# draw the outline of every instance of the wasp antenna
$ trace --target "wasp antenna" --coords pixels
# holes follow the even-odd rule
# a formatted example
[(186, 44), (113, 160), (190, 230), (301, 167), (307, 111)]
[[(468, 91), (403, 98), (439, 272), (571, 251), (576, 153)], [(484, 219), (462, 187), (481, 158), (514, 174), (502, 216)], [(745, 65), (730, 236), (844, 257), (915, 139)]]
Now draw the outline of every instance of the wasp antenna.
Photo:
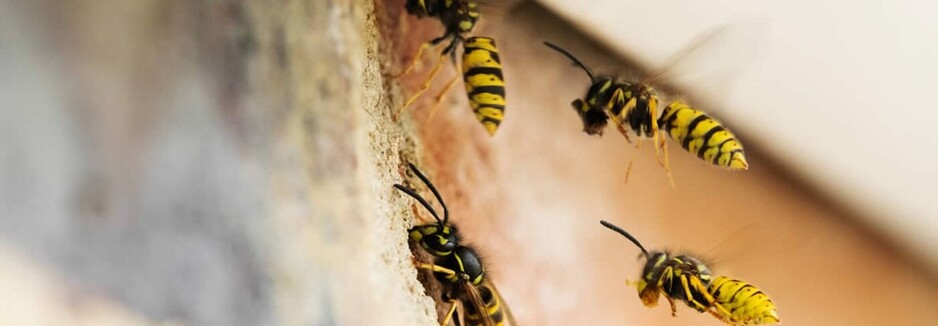
[(398, 184), (394, 184), (394, 187), (412, 197), (422, 204), (433, 216), (437, 220), (440, 225), (444, 225), (437, 213), (423, 197), (418, 194), (414, 190), (402, 185)]
[[(441, 223), (441, 226), (445, 225), (448, 221), (449, 217), (448, 209), (444, 201), (438, 191), (435, 187), (423, 173), (413, 164), (409, 163), (410, 168), (414, 171), (417, 176), (425, 183), (435, 196), (438, 201), (442, 207), (444, 212), (444, 217)], [(437, 217), (437, 218), (439, 222), (439, 218)]]
[(565, 49), (559, 46), (554, 44), (547, 41), (543, 41), (544, 45), (564, 55), (585, 71), (591, 81), (595, 80), (592, 70), (571, 53)]
[(619, 227), (612, 224), (604, 220), (600, 220), (600, 223), (604, 226), (622, 235), (631, 241), (640, 248), (642, 252), (646, 259), (650, 259), (651, 255), (648, 252), (642, 245), (639, 241), (627, 232)]

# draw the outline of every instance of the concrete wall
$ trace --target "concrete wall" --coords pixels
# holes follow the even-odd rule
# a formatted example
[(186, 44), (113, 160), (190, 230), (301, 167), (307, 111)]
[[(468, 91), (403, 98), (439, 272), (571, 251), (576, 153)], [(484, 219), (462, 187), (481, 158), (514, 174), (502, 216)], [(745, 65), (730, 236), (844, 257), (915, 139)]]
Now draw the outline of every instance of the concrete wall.
[(126, 324), (130, 321), (203, 325), (311, 324), (316, 325), (431, 324), (433, 304), (415, 277), (404, 230), (413, 221), (402, 199), (392, 192), (402, 158), (413, 158), (414, 144), (400, 126), (389, 121), (385, 82), (381, 76), (376, 28), (371, 1), (141, 1), (37, 2), (3, 1), (0, 5), (0, 99), (3, 109), (0, 166), (4, 176), (0, 233), (8, 259), (0, 324)]

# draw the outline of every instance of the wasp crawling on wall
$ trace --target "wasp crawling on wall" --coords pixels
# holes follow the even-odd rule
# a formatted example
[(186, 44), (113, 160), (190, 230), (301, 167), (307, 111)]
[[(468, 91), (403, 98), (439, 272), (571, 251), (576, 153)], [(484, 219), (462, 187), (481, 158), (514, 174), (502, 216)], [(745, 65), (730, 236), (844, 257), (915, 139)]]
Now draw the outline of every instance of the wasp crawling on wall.
[[(490, 135), (494, 135), (503, 118), (505, 107), (505, 86), (500, 59), (494, 39), (486, 37), (465, 37), (471, 32), (480, 16), (477, 1), (441, 0), (407, 0), (406, 7), (409, 14), (419, 17), (437, 17), (446, 29), (443, 35), (421, 45), (411, 63), (399, 76), (409, 73), (418, 63), (424, 50), (448, 40), (449, 44), (442, 50), (439, 60), (417, 92), (409, 98), (405, 102), (395, 113), (395, 118), (421, 96), (430, 86), (433, 80), (441, 69), (448, 55), (453, 57), (454, 62), (457, 47), (463, 44), (462, 69), (463, 79), (470, 105), (478, 120)], [(453, 85), (455, 78), (446, 84), (431, 112), (431, 116), (441, 102), (443, 97)]]
[(674, 255), (665, 251), (655, 251), (650, 253), (631, 235), (624, 230), (606, 221), (599, 221), (602, 225), (622, 235), (638, 246), (646, 260), (642, 273), (642, 277), (635, 283), (641, 300), (646, 307), (656, 307), (660, 295), (665, 297), (670, 305), (672, 316), (676, 316), (675, 300), (683, 301), (689, 306), (700, 312), (707, 312), (729, 325), (748, 325), (780, 323), (774, 302), (763, 292), (751, 284), (721, 276), (714, 279), (710, 269), (699, 259), (686, 255)]
[(463, 244), (455, 226), (450, 223), (448, 209), (438, 191), (424, 174), (411, 163), (410, 168), (432, 192), (442, 207), (444, 215), (442, 220), (429, 202), (414, 190), (400, 184), (395, 184), (394, 187), (417, 200), (435, 219), (436, 223), (418, 225), (408, 230), (410, 240), (418, 243), (422, 249), (437, 258), (433, 264), (417, 263), (418, 268), (428, 270), (443, 284), (443, 299), (450, 304), (450, 308), (439, 325), (447, 326), (452, 319), (456, 325), (460, 325), (459, 316), (455, 313), (458, 301), (462, 303), (465, 322), (471, 326), (499, 326), (516, 325), (510, 310), (487, 275), (481, 258), (472, 247)]
[[(659, 136), (659, 130), (663, 130), (671, 139), (679, 143), (687, 151), (712, 164), (734, 170), (746, 170), (748, 166), (741, 143), (737, 140), (734, 134), (724, 127), (719, 121), (681, 101), (673, 101), (658, 116), (658, 94), (649, 83), (657, 77), (645, 79), (638, 82), (623, 81), (611, 76), (596, 76), (589, 67), (568, 51), (560, 46), (544, 41), (546, 46), (564, 55), (585, 72), (590, 80), (591, 84), (584, 98), (574, 100), (571, 104), (582, 120), (585, 132), (590, 135), (602, 135), (608, 120), (612, 121), (627, 140), (631, 143), (630, 131), (638, 137), (646, 137), (654, 140), (657, 157), (666, 170), (673, 187), (673, 181), (668, 164), (665, 140), (663, 135)], [(663, 162), (661, 156), (663, 152), (664, 158)]]

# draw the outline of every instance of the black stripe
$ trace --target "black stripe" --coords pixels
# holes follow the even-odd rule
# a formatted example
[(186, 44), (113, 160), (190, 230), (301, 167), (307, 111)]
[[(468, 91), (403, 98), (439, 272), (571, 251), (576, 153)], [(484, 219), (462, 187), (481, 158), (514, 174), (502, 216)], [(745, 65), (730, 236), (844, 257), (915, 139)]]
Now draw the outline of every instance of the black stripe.
[(735, 153), (743, 153), (742, 149), (735, 149), (737, 150), (730, 151), (730, 152), (725, 155), (729, 155), (726, 166), (729, 167), (732, 162), (733, 157)]
[[(663, 120), (659, 119), (659, 123), (658, 121), (659, 126), (668, 126), (661, 129), (669, 130), (673, 125), (674, 120), (677, 118), (679, 112), (683, 110), (687, 110), (684, 108), (677, 108), (679, 109), (674, 109), (671, 115), (667, 116), (667, 120)], [(664, 117), (665, 116), (660, 117), (663, 119)]]
[(708, 131), (703, 137), (703, 142), (701, 146), (698, 150), (697, 155), (699, 158), (703, 159), (704, 154), (709, 147), (707, 145), (709, 142), (710, 138), (712, 138), (715, 133), (725, 130), (722, 126), (717, 125), (717, 126)]
[(758, 296), (761, 294), (763, 295), (764, 301), (771, 301), (768, 297), (768, 296), (764, 294), (764, 292), (760, 289), (756, 288), (756, 291), (745, 301), (749, 302), (753, 301), (759, 298)]
[(494, 123), (496, 125), (500, 125), (501, 120), (489, 117), (485, 117), (479, 122), (483, 123), (488, 122)]
[(478, 87), (474, 87), (472, 91), (469, 93), (469, 97), (471, 98), (481, 93), (489, 93), (498, 95), (504, 98), (505, 92), (504, 86), (482, 86)]
[(725, 154), (723, 153), (722, 152), (722, 147), (727, 143), (736, 139), (732, 137), (729, 137), (729, 138), (720, 143), (717, 147), (719, 151), (719, 154), (714, 156), (711, 163), (714, 165), (718, 165), (719, 163), (719, 159)]
[(731, 297), (730, 295), (730, 302), (736, 302), (737, 298), (735, 298), (739, 295), (740, 291), (741, 293), (744, 289), (749, 288), (754, 286), (747, 284), (743, 284), (736, 292), (735, 291)]
[(478, 111), (483, 109), (486, 108), (492, 108), (500, 111), (504, 111), (505, 107), (504, 105), (493, 104), (483, 103), (478, 103), (481, 105), (476, 109), (473, 111)]
[(501, 68), (495, 67), (473, 67), (468, 70), (463, 74), (464, 80), (468, 80), (472, 76), (483, 74), (495, 75), (500, 79), (498, 80), (503, 80), (502, 72)]
[[(499, 64), (501, 63), (500, 58), (497, 52), (487, 50), (483, 50), (489, 52), (490, 56), (491, 56), (492, 60)], [(494, 42), (493, 45), (494, 47)]]
[(692, 131), (695, 129), (698, 124), (705, 120), (710, 119), (706, 115), (702, 114), (697, 117), (689, 124), (687, 128), (687, 132), (681, 146), (686, 150), (689, 150), (689, 144), (693, 139), (692, 135)]
[(676, 116), (677, 110), (676, 110), (670, 115), (662, 115), (658, 121), (658, 124), (661, 129), (665, 130), (669, 130), (671, 127)]
[(472, 52), (479, 51), (486, 52), (492, 59), (494, 61), (500, 64), (501, 63), (500, 58), (497, 51), (493, 51), (477, 46), (469, 46), (464, 50), (464, 54), (463, 57), (467, 57), (467, 56), (471, 55)]
[(729, 284), (733, 282), (731, 281), (727, 281), (722, 284), (713, 292), (713, 296), (716, 297), (718, 297), (721, 292), (722, 292), (723, 288), (727, 286)]
[[(764, 294), (761, 290), (757, 289), (756, 288), (756, 292), (755, 292), (745, 301), (748, 301), (754, 297), (759, 294)], [(734, 313), (738, 310), (741, 309), (746, 308), (746, 306), (745, 304), (741, 304), (737, 307), (732, 309), (731, 312)], [(755, 287), (747, 284), (746, 286), (748, 287), (752, 287), (754, 288)], [(770, 301), (772, 300), (768, 300), (766, 301)]]

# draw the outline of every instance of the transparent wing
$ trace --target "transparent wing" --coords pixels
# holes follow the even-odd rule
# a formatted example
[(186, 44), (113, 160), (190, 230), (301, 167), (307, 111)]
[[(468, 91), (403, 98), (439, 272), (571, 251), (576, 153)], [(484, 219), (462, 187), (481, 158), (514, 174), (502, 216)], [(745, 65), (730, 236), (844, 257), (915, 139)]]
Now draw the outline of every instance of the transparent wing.
[(515, 8), (525, 2), (521, 0), (477, 0), (469, 2), (475, 2), (477, 5), (482, 16), (482, 21), (494, 22), (495, 26), (502, 25), (504, 20), (508, 19), (512, 16), (517, 16), (513, 12)]
[(705, 31), (692, 38), (686, 45), (676, 51), (662, 63), (655, 64), (656, 69), (645, 70), (641, 79), (645, 83), (660, 86), (664, 83), (678, 83), (687, 85), (708, 86), (707, 91), (718, 91), (726, 88), (760, 56), (764, 37), (767, 32), (762, 22), (752, 21), (737, 21), (732, 23), (712, 28)]
[[(461, 282), (465, 294), (468, 298), (468, 302), (463, 301), (463, 304), (469, 306), (463, 317), (468, 325), (477, 325), (477, 323), (469, 320), (472, 315), (469, 310), (475, 310), (475, 314), (480, 318), (482, 325), (487, 326), (496, 326), (496, 323), (492, 320), (492, 316), (488, 313), (488, 309), (477, 287), (468, 282)], [(486, 284), (482, 284), (481, 286), (486, 286)]]

